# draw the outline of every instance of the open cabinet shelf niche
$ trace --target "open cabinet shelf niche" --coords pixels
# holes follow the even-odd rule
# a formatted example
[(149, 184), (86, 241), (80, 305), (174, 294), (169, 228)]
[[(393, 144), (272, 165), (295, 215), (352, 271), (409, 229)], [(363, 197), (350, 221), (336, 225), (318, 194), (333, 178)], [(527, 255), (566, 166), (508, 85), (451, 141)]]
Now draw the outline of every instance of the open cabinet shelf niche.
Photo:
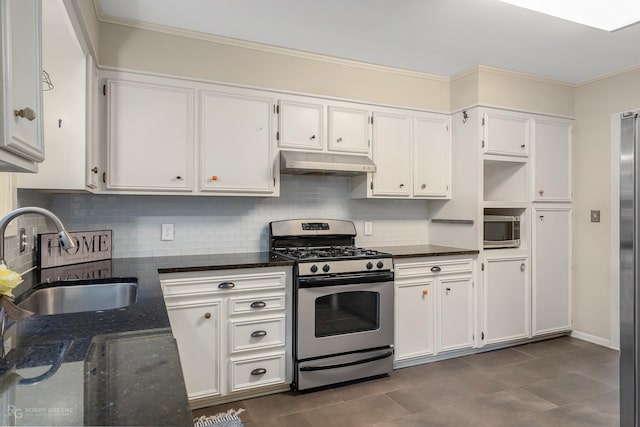
[(484, 160), (484, 201), (494, 202), (527, 202), (527, 164), (523, 162), (513, 161), (508, 161)]

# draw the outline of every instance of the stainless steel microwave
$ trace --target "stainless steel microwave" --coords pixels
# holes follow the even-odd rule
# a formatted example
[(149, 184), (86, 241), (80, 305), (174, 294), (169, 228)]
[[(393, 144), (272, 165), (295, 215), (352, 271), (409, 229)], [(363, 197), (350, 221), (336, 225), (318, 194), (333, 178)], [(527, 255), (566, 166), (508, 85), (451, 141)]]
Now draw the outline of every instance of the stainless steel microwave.
[(520, 218), (516, 216), (484, 215), (484, 249), (503, 248), (516, 248), (520, 246)]

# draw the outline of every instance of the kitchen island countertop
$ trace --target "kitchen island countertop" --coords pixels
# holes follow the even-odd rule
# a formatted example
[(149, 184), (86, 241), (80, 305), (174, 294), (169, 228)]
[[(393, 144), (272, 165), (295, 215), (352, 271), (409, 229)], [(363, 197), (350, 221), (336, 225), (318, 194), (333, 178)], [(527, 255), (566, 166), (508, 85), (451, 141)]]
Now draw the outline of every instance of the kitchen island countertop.
[(136, 302), (128, 306), (110, 310), (31, 317), (12, 323), (5, 334), (6, 347), (10, 344), (12, 348), (0, 362), (0, 413), (2, 425), (152, 425), (192, 426), (193, 418), (189, 406), (176, 344), (172, 336), (158, 274), (162, 273), (292, 265), (291, 261), (271, 257), (268, 252), (255, 253), (152, 257), (116, 259), (61, 267), (27, 273), (19, 290), (25, 293), (16, 298), (17, 303), (29, 293), (32, 286), (53, 286), (57, 280), (100, 280), (112, 278), (131, 278), (138, 282)]

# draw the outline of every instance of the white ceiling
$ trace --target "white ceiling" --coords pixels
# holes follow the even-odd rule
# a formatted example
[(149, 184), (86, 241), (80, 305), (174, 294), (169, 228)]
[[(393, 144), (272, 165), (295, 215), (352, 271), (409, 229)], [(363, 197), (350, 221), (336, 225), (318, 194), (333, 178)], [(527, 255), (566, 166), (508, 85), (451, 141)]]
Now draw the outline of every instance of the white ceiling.
[(578, 83), (626, 68), (640, 65), (640, 24), (611, 33), (523, 9), (494, 0), (171, 0), (100, 0), (101, 13), (106, 16), (184, 29), (360, 61), (447, 76), (451, 76), (480, 64), (533, 74), (574, 83)]

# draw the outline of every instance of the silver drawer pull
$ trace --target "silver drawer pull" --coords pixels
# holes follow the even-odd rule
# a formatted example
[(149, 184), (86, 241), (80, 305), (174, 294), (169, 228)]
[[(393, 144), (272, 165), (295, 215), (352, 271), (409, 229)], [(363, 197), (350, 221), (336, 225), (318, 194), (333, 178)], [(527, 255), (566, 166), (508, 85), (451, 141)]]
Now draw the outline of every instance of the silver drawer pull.
[(250, 307), (254, 309), (258, 309), (265, 308), (267, 304), (264, 302), (260, 301), (256, 301), (256, 302), (251, 303)]
[(266, 374), (267, 370), (264, 368), (258, 368), (251, 371), (251, 375), (254, 376), (262, 375)]
[(251, 333), (251, 337), (257, 338), (258, 337), (263, 337), (267, 335), (267, 332), (263, 330), (259, 330)]
[(235, 287), (235, 284), (232, 282), (223, 282), (218, 285), (218, 288), (223, 289), (231, 289)]
[(431, 268), (431, 272), (441, 272), (441, 268), (438, 266), (434, 266)]

